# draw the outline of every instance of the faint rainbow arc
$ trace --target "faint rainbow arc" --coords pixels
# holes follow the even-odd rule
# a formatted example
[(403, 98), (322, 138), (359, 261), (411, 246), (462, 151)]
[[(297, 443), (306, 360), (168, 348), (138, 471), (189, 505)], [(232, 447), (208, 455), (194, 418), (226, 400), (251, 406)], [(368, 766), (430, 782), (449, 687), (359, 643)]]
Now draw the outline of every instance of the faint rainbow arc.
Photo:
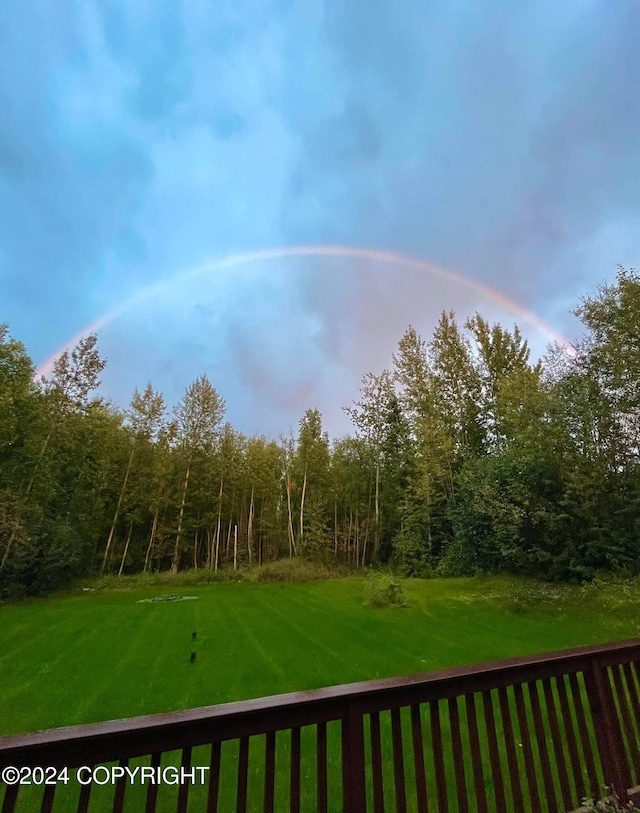
[(179, 282), (221, 269), (255, 262), (292, 256), (304, 257), (319, 256), (347, 257), (354, 259), (364, 259), (430, 273), (433, 276), (443, 278), (477, 292), (522, 318), (526, 323), (556, 342), (570, 353), (574, 350), (573, 346), (551, 326), (515, 301), (487, 285), (460, 273), (405, 254), (360, 247), (340, 246), (310, 246), (285, 247), (233, 254), (179, 273), (167, 279), (147, 286), (120, 305), (106, 312), (69, 339), (66, 343), (38, 367), (36, 376), (48, 375), (58, 357), (75, 346), (82, 338), (103, 328), (136, 305), (174, 286)]

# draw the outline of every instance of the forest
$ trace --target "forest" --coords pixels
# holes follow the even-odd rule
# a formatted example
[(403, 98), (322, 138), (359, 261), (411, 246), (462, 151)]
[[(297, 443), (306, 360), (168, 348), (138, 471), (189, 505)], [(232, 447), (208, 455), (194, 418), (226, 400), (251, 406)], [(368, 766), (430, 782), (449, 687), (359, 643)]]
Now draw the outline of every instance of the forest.
[(387, 564), (408, 575), (425, 577), (501, 571), (559, 581), (586, 581), (602, 570), (638, 571), (640, 536), (640, 274), (620, 267), (614, 280), (581, 300), (574, 310), (584, 329), (571, 354), (555, 343), (536, 364), (519, 329), (489, 323), (478, 313), (461, 324), (453, 312), (443, 312), (428, 341), (409, 326), (396, 347), (391, 368), (363, 376), (358, 401), (344, 408), (353, 423), (352, 434), (331, 440), (323, 429), (321, 413), (311, 407), (301, 416), (297, 435), (274, 440), (241, 434), (225, 418), (225, 398), (204, 374), (192, 383), (172, 410), (150, 382), (123, 410), (97, 394), (105, 364), (93, 334), (59, 357), (50, 376), (36, 380), (35, 366), (23, 344), (11, 335), (9, 325), (0, 325), (0, 598), (45, 594), (91, 575), (204, 569), (214, 573), (295, 557), (356, 566)]

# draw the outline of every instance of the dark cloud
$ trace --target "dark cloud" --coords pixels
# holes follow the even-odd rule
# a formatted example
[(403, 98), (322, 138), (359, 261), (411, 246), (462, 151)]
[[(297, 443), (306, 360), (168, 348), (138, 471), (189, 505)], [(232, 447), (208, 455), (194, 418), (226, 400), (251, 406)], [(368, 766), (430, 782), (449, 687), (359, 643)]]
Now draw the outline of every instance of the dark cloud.
[(393, 97), (397, 102), (408, 105), (415, 101), (421, 89), (421, 77), (425, 64), (425, 38), (430, 16), (425, 4), (405, 3), (401, 11), (395, 5), (384, 0), (357, 0), (348, 4), (337, 0), (325, 0), (325, 25), (329, 47), (342, 64), (345, 75), (355, 94), (359, 96), (368, 89), (374, 88), (377, 95)]
[[(337, 135), (329, 118), (308, 135), (293, 177), (311, 180), (294, 188), (282, 211), (285, 227), (301, 243), (327, 233), (330, 240), (403, 250), (457, 268), (542, 312), (570, 288), (578, 295), (590, 281), (610, 274), (618, 260), (614, 250), (608, 268), (597, 268), (584, 257), (582, 268), (568, 262), (573, 247), (589, 238), (599, 224), (638, 217), (637, 179), (640, 175), (640, 52), (635, 42), (640, 26), (640, 5), (632, 0), (615, 3), (570, 3), (560, 13), (556, 4), (544, 2), (530, 8), (500, 1), (482, 5), (404, 3), (401, 13), (381, 1), (363, 8), (359, 3), (335, 5), (327, 16), (331, 45), (345, 67), (346, 97), (355, 99), (384, 146), (384, 159), (371, 166), (355, 156), (335, 161)], [(410, 311), (420, 288), (399, 284), (378, 300), (361, 285), (362, 311), (360, 345), (365, 346), (373, 323), (394, 323), (394, 313)], [(318, 290), (313, 301), (337, 330), (352, 313)], [(345, 107), (344, 129), (357, 128), (357, 116)], [(449, 291), (450, 305), (459, 306), (458, 295)]]
[[(573, 0), (519, 4), (508, 0), (419, 2), (316, 0), (302, 3), (219, 0), (159, 6), (147, 0), (51, 4), (6, 0), (0, 12), (0, 301), (15, 332), (39, 361), (87, 323), (147, 284), (227, 253), (287, 244), (355, 244), (416, 255), (480, 280), (572, 330), (565, 314), (582, 293), (640, 253), (637, 179), (640, 175), (640, 48), (640, 5), (637, 0)], [(229, 275), (212, 295), (206, 275), (191, 287), (180, 284), (154, 315), (117, 321), (104, 334), (110, 360), (109, 386), (126, 400), (154, 374), (171, 403), (200, 372), (210, 372), (240, 422), (250, 429), (293, 423), (306, 407), (318, 405), (339, 430), (339, 406), (354, 399), (361, 374), (388, 364), (396, 343), (410, 322), (427, 337), (441, 309), (452, 308), (464, 316), (478, 308), (497, 309), (470, 290), (433, 276), (373, 263), (330, 259), (274, 263), (274, 289)]]

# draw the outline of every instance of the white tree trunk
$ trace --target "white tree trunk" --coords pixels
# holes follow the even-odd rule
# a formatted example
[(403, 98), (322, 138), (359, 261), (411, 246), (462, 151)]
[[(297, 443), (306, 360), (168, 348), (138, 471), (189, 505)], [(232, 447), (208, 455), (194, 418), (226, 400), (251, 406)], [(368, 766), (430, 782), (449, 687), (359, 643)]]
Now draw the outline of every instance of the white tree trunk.
[(374, 547), (376, 561), (378, 557), (380, 538), (379, 540), (379, 472), (380, 468), (379, 457), (379, 453), (376, 463), (375, 499), (375, 524)]
[(238, 532), (238, 528), (237, 523), (234, 527), (234, 571), (238, 570), (237, 569), (237, 552)]
[(31, 477), (27, 487), (26, 494), (29, 495), (34, 481), (35, 476), (39, 468), (41, 462), (44, 456), (45, 452), (53, 433), (53, 428), (51, 428), (48, 433), (46, 437), (38, 457)]
[(254, 488), (252, 485), (252, 490), (251, 495), (247, 531), (247, 544), (248, 548), (249, 564), (252, 565), (252, 545), (253, 523), (254, 501)]
[(153, 521), (149, 542), (145, 558), (145, 564), (144, 562), (143, 572), (146, 572), (149, 562), (150, 557), (154, 542), (155, 532), (157, 527), (157, 523), (159, 510), (159, 506), (157, 506)]
[(214, 568), (216, 572), (218, 568), (220, 540), (221, 522), (222, 497), (223, 495), (223, 479), (221, 476), (221, 480), (219, 494), (219, 500), (218, 513), (217, 526), (215, 536), (215, 559)]
[(300, 532), (299, 543), (302, 550), (303, 545), (304, 535), (304, 506), (306, 490), (307, 481), (307, 477), (306, 466), (305, 469), (301, 498), (300, 517)]
[(123, 554), (120, 567), (119, 569), (118, 576), (121, 576), (122, 574), (131, 537), (132, 529), (133, 522), (131, 520), (130, 524)]
[(190, 472), (190, 463), (187, 467), (183, 489), (182, 498), (179, 516), (179, 520), (173, 559), (171, 567), (171, 573), (175, 574), (178, 572), (182, 526), (187, 491)]
[(290, 559), (296, 552), (296, 547), (292, 521), (291, 494), (291, 484), (289, 472), (287, 471), (285, 475), (285, 479), (287, 495), (288, 515), (289, 546), (289, 551)]
[(126, 487), (135, 450), (135, 444), (131, 451), (131, 452), (124, 479), (113, 520), (106, 546), (101, 569), (101, 573), (104, 573), (107, 562), (109, 552), (113, 539)]

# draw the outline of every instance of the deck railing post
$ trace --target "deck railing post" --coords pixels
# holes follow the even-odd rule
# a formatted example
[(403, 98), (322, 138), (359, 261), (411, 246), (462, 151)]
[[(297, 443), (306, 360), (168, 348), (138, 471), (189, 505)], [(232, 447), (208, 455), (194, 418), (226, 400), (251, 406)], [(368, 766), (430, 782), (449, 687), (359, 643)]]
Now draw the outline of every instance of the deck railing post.
[(606, 667), (601, 665), (597, 657), (593, 657), (589, 668), (584, 670), (584, 676), (591, 713), (594, 725), (594, 732), (601, 760), (606, 785), (614, 791), (623, 802), (628, 800), (627, 790), (631, 787), (632, 783), (620, 725), (615, 705), (615, 701)]
[(365, 774), (364, 761), (364, 715), (355, 702), (351, 701), (347, 705), (342, 721), (342, 779), (343, 801), (343, 813), (363, 813), (366, 809)]

